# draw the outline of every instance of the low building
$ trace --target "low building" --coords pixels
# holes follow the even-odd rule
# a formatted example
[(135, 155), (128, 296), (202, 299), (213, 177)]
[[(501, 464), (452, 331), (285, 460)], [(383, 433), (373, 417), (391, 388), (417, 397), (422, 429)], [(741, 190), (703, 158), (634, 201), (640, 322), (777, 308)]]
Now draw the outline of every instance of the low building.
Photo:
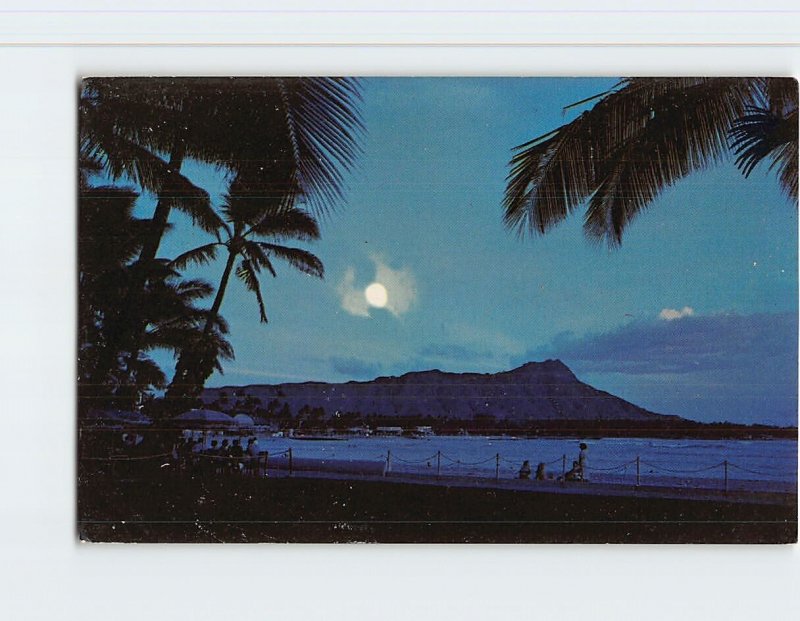
[(397, 436), (401, 436), (403, 433), (403, 428), (398, 426), (380, 426), (376, 428), (376, 433), (380, 435)]

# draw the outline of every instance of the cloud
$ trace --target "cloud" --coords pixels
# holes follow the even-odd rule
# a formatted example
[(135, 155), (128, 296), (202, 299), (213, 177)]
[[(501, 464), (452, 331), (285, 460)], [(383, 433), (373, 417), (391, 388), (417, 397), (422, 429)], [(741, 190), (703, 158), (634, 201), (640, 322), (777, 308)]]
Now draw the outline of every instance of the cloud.
[(743, 365), (751, 367), (764, 364), (770, 360), (796, 360), (797, 327), (797, 315), (792, 313), (778, 314), (694, 316), (684, 315), (681, 321), (645, 322), (633, 322), (610, 332), (577, 337), (568, 333), (560, 335), (545, 347), (527, 351), (529, 356), (546, 357), (557, 357), (577, 363), (586, 371), (633, 374), (664, 373), (682, 373), (704, 370), (728, 369)]
[(369, 306), (364, 295), (363, 290), (355, 287), (355, 270), (351, 267), (346, 270), (343, 279), (337, 287), (337, 292), (340, 297), (342, 309), (352, 315), (364, 317), (370, 317), (369, 310)]
[(678, 321), (633, 322), (610, 332), (579, 336), (569, 333), (561, 334), (543, 347), (528, 350), (524, 361), (559, 358), (571, 367), (581, 379), (654, 411), (681, 415), (700, 420), (797, 424), (797, 355), (798, 313), (778, 314), (685, 316)]
[(383, 368), (381, 364), (370, 362), (354, 357), (330, 357), (331, 366), (334, 372), (352, 379), (371, 379), (381, 375)]
[(375, 267), (374, 277), (362, 286), (357, 286), (355, 269), (351, 267), (347, 269), (342, 280), (337, 287), (342, 309), (352, 315), (362, 317), (370, 317), (371, 306), (367, 303), (363, 290), (373, 281), (382, 284), (387, 292), (387, 302), (384, 308), (396, 317), (400, 317), (411, 309), (417, 297), (417, 290), (415, 277), (409, 268), (394, 269), (388, 266), (378, 255), (371, 257)]
[(679, 319), (686, 317), (690, 317), (694, 315), (694, 309), (688, 306), (684, 306), (683, 309), (679, 310), (667, 308), (662, 309), (659, 314), (659, 318), (668, 321)]
[(525, 349), (522, 343), (511, 338), (500, 332), (465, 323), (442, 322), (441, 327), (441, 334), (417, 350), (418, 363), (425, 365), (435, 364), (451, 370), (465, 371), (476, 371), (480, 369), (507, 369), (511, 359), (523, 353)]
[(373, 257), (376, 269), (374, 281), (380, 283), (386, 288), (388, 296), (386, 307), (394, 316), (399, 316), (408, 312), (416, 299), (417, 293), (415, 278), (408, 268), (394, 270), (388, 266), (378, 257)]

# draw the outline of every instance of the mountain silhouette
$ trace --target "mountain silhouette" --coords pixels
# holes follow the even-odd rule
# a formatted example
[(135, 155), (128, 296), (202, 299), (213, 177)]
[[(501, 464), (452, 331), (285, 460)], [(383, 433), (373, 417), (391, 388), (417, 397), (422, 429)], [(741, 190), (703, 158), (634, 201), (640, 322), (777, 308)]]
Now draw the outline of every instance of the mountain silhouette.
[(426, 417), (468, 420), (483, 416), (522, 423), (528, 421), (592, 421), (603, 420), (651, 422), (675, 420), (679, 417), (656, 414), (580, 381), (561, 360), (547, 360), (543, 362), (529, 362), (512, 370), (496, 373), (448, 373), (436, 369), (409, 373), (396, 377), (379, 377), (371, 381), (338, 383), (309, 382), (235, 387), (207, 388), (202, 395), (206, 406), (217, 400), (222, 407), (230, 408), (248, 397), (263, 407), (274, 401), (288, 404), (293, 414), (305, 406), (324, 409), (327, 417), (340, 413), (355, 412), (364, 416), (395, 417)]

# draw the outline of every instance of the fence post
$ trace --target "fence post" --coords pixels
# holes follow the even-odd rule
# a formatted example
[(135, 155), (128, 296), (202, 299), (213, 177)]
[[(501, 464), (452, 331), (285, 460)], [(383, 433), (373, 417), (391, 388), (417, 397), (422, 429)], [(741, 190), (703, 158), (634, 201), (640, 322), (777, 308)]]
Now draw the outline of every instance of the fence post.
[(565, 476), (566, 472), (566, 454), (562, 454), (562, 480)]
[(639, 487), (640, 485), (640, 456), (637, 455), (636, 460), (636, 486)]
[(495, 478), (496, 482), (499, 481), (499, 470), (500, 458), (499, 451), (496, 455), (496, 467)]
[(441, 451), (437, 449), (437, 479), (439, 479), (440, 475), (441, 455)]
[(288, 457), (289, 475), (292, 475), (293, 471), (293, 458), (292, 449), (290, 446), (288, 449)]
[(391, 450), (387, 450), (386, 464), (385, 473), (384, 477), (385, 476), (390, 472), (391, 468)]
[(724, 490), (726, 494), (728, 491), (729, 486), (728, 471), (728, 461), (724, 459), (723, 465), (724, 463)]
[[(268, 465), (269, 451), (265, 451), (264, 456), (264, 477), (268, 477)], [(257, 471), (256, 474), (258, 474)]]

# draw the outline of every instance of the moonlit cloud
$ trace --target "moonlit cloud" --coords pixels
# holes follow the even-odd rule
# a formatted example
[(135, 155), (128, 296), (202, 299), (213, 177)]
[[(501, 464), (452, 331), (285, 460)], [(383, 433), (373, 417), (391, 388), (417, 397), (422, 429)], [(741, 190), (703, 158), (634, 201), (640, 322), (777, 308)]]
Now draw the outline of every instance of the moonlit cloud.
[(686, 317), (690, 317), (694, 315), (694, 308), (685, 305), (681, 310), (666, 308), (662, 309), (658, 317), (663, 320), (670, 321)]
[(365, 296), (363, 290), (355, 287), (355, 270), (349, 267), (346, 271), (343, 279), (337, 287), (337, 292), (340, 297), (342, 309), (354, 316), (366, 317), (370, 317), (369, 310), (369, 306)]
[(355, 269), (351, 267), (347, 269), (341, 282), (337, 287), (342, 309), (352, 315), (362, 317), (370, 317), (370, 306), (365, 295), (365, 288), (371, 283), (379, 283), (386, 289), (387, 299), (384, 309), (388, 311), (396, 317), (400, 317), (411, 309), (417, 297), (416, 281), (413, 274), (409, 268), (393, 269), (386, 264), (380, 256), (371, 257), (375, 267), (374, 277), (364, 280), (363, 286), (357, 285)]
[(394, 270), (381, 261), (379, 257), (373, 257), (376, 269), (374, 281), (383, 285), (387, 292), (388, 297), (385, 308), (397, 317), (409, 311), (416, 298), (416, 283), (413, 275), (408, 268)]

